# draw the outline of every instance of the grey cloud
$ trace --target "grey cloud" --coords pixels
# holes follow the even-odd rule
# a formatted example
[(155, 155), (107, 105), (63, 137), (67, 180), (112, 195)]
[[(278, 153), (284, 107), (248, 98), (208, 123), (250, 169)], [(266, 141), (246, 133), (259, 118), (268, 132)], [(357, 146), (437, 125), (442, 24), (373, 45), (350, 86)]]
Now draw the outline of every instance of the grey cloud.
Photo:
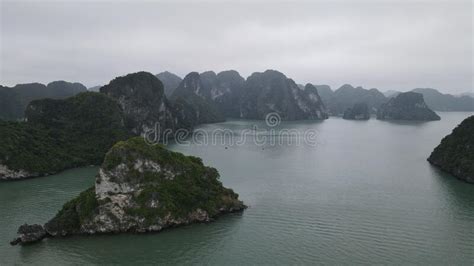
[(105, 83), (116, 76), (141, 70), (157, 73), (167, 69), (182, 76), (192, 71), (237, 69), (243, 76), (270, 68), (280, 70), (300, 83), (328, 84), (334, 87), (347, 83), (372, 88), (405, 90), (417, 87), (434, 87), (446, 92), (456, 93), (473, 89), (472, 1), (452, 2), (437, 2), (419, 1), (413, 2), (371, 1), (355, 2), (347, 0), (334, 2), (271, 3), (267, 2), (220, 3), (212, 2), (88, 2), (2, 2), (1, 15), (1, 83), (5, 85), (35, 81), (44, 82), (60, 79), (82, 82), (88, 86)]

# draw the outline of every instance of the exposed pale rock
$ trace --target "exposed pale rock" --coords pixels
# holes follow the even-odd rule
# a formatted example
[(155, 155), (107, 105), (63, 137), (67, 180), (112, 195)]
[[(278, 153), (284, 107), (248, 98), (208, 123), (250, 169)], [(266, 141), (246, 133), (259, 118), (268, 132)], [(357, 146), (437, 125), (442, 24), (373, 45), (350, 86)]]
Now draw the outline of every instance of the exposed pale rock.
[(26, 178), (39, 176), (39, 174), (37, 173), (31, 173), (27, 171), (22, 169), (18, 170), (9, 169), (6, 165), (0, 164), (0, 180), (17, 180)]

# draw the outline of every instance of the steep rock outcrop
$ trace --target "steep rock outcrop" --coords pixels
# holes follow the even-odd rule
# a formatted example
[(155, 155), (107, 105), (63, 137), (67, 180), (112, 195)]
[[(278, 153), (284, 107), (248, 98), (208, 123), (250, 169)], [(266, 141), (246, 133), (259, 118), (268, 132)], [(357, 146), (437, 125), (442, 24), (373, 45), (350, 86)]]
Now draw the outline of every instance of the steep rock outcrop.
[(126, 125), (135, 135), (144, 135), (150, 132), (155, 132), (158, 124), (159, 128), (159, 135), (160, 139), (170, 135), (165, 134), (167, 130), (173, 132), (182, 127), (179, 117), (175, 116), (175, 111), (167, 99), (164, 93), (163, 85), (160, 80), (150, 73), (144, 72), (138, 72), (115, 78), (107, 85), (103, 86), (100, 91), (118, 102), (122, 109), (126, 117)]
[(164, 88), (164, 92), (167, 97), (170, 97), (175, 89), (177, 88), (182, 81), (182, 78), (178, 76), (177, 75), (167, 71), (163, 71), (155, 76), (163, 83)]
[(368, 105), (365, 103), (357, 103), (351, 108), (349, 108), (344, 112), (343, 119), (354, 120), (366, 120), (370, 119), (370, 115)]
[(235, 118), (239, 118), (240, 114), (240, 101), (243, 89), (245, 83), (245, 79), (235, 70), (229, 70), (220, 72), (216, 75), (212, 72), (205, 72), (200, 74), (201, 78), (204, 82), (204, 86), (210, 86), (210, 95), (211, 99), (216, 105), (219, 111), (226, 117)]
[(327, 104), (330, 100), (334, 93), (329, 85), (313, 85), (317, 90), (319, 95), (324, 103), (325, 103), (327, 109)]
[(223, 113), (219, 111), (217, 106), (212, 99), (211, 94), (211, 87), (210, 82), (214, 80), (207, 78), (201, 79), (200, 75), (196, 72), (190, 72), (183, 80), (180, 85), (176, 88), (171, 97), (174, 104), (181, 107), (180, 109), (183, 114), (186, 114), (187, 120), (194, 124), (220, 122), (225, 120)]
[(474, 183), (474, 115), (467, 118), (453, 130), (451, 134), (443, 138), (441, 142), (433, 151), (429, 157), (428, 161), (442, 170), (449, 173), (458, 178), (467, 182)]
[(418, 93), (412, 92), (408, 92), (404, 93), (401, 93), (395, 97), (390, 99), (387, 103), (381, 106), (377, 113), (377, 119), (386, 120), (410, 120), (427, 121), (440, 120), (439, 116), (427, 106), (423, 99), (423, 95)]
[[(118, 143), (108, 152), (96, 178), (95, 186), (83, 192), (77, 197), (65, 204), (55, 217), (45, 224), (44, 228), (48, 237), (56, 237), (80, 234), (118, 233), (127, 232), (153, 232), (160, 231), (166, 228), (195, 223), (208, 222), (222, 214), (241, 211), (246, 207), (238, 198), (237, 194), (230, 189), (223, 187), (216, 169), (204, 166), (201, 159), (170, 151), (159, 145), (150, 146), (141, 138), (137, 137)], [(20, 240), (12, 241), (12, 244), (24, 243), (20, 236)]]
[(246, 81), (240, 105), (240, 117), (250, 119), (264, 119), (267, 114), (273, 112), (278, 113), (283, 120), (318, 119), (323, 119), (327, 118), (322, 105), (310, 99), (307, 93), (299, 88), (295, 82), (287, 77), (283, 74), (277, 71), (272, 70), (268, 70), (262, 73), (253, 73)]
[(309, 83), (305, 85), (304, 90), (304, 97), (308, 99), (312, 106), (311, 111), (318, 119), (324, 119), (328, 118), (328, 116), (325, 104), (321, 97), (320, 97), (318, 89), (314, 86)]

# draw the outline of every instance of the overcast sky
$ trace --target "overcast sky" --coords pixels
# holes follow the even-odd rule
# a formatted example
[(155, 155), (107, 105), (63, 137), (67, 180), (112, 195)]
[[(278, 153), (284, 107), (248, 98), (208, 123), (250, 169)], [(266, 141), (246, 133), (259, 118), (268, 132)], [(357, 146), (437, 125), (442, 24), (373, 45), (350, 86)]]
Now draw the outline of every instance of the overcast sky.
[(55, 80), (79, 81), (89, 87), (108, 83), (113, 77), (142, 70), (156, 73), (167, 70), (183, 76), (192, 71), (221, 70), (235, 69), (245, 76), (271, 68), (281, 71), (298, 83), (330, 84), (334, 89), (345, 83), (370, 88), (406, 90), (418, 87), (434, 87), (444, 92), (455, 93), (473, 90), (473, 1), (357, 1), (278, 3), (247, 1), (239, 4), (210, 2), (142, 2), (130, 1), (115, 3), (103, 1), (43, 2), (1, 1), (1, 84), (7, 86), (35, 81), (45, 83)]

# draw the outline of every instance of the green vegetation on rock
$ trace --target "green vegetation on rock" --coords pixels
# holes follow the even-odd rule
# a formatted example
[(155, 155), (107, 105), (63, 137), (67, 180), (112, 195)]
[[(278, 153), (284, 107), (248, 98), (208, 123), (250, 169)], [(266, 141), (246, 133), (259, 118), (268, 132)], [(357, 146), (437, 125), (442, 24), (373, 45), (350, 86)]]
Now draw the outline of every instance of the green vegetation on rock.
[(451, 174), (462, 180), (469, 182), (474, 183), (474, 116), (470, 116), (454, 129), (451, 134), (444, 137), (439, 145), (434, 150), (428, 159), (430, 163)]
[(73, 233), (79, 233), (80, 231), (81, 224), (91, 219), (96, 212), (97, 212), (98, 202), (95, 196), (95, 192), (94, 187), (91, 187), (72, 200), (63, 205), (62, 209), (58, 212), (54, 218), (45, 225), (46, 230), (49, 232), (56, 232), (62, 235)]
[(14, 171), (26, 171), (28, 176), (39, 176), (54, 173), (69, 168), (90, 165), (100, 165), (106, 152), (115, 142), (130, 137), (124, 125), (122, 113), (117, 103), (112, 99), (100, 93), (86, 92), (63, 100), (46, 99), (33, 101), (27, 108), (26, 113), (27, 122), (0, 122), (0, 164), (5, 166)]

